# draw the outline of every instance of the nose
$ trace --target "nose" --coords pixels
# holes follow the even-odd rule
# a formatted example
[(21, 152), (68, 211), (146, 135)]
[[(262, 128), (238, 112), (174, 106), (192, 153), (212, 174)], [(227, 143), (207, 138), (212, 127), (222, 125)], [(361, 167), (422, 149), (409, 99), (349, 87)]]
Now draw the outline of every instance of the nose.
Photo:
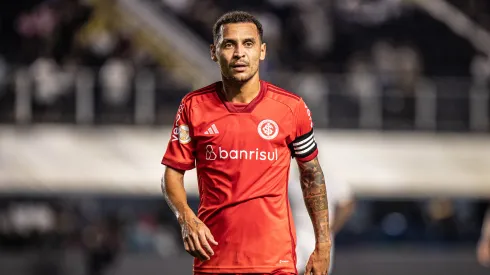
[(244, 56), (244, 46), (239, 44), (239, 46), (238, 44), (235, 48), (234, 54), (234, 57), (240, 58)]

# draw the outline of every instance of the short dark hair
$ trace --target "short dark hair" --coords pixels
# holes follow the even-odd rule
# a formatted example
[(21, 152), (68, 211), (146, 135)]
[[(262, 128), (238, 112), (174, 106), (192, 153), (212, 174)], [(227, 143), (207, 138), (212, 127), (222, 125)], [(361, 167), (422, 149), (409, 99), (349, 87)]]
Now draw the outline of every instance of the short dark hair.
[(215, 44), (218, 40), (220, 35), (220, 30), (222, 25), (236, 23), (254, 23), (257, 28), (261, 41), (263, 41), (263, 29), (262, 25), (258, 19), (250, 13), (242, 11), (232, 11), (226, 13), (219, 18), (214, 25), (213, 30), (213, 39)]

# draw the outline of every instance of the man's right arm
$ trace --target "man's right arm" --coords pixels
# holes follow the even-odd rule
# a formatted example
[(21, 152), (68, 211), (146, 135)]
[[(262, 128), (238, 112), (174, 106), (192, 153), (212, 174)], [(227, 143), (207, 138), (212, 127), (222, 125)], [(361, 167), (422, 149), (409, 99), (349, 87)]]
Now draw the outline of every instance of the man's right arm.
[(183, 182), (185, 170), (180, 170), (172, 168), (167, 166), (164, 174), (161, 181), (161, 187), (163, 195), (167, 203), (181, 225), (182, 217), (187, 212), (193, 212), (189, 206), (187, 202), (187, 197)]
[(167, 203), (175, 215), (181, 227), (184, 244), (186, 251), (193, 256), (198, 258), (202, 261), (209, 260), (214, 253), (209, 243), (210, 242), (215, 245), (217, 245), (217, 243), (206, 225), (197, 217), (188, 204), (187, 197), (183, 182), (185, 171), (172, 168), (167, 166), (161, 182), (161, 187), (163, 195)]
[(161, 162), (166, 167), (161, 182), (161, 188), (165, 199), (169, 206), (176, 216), (181, 227), (182, 235), (185, 248), (188, 253), (202, 261), (208, 260), (214, 253), (209, 244), (209, 242), (215, 245), (217, 244), (207, 226), (201, 221), (198, 218), (189, 206), (187, 202), (187, 195), (184, 186), (184, 177), (185, 171), (195, 168), (195, 153), (196, 145), (193, 136), (193, 129), (186, 99), (184, 98), (178, 108), (175, 120), (172, 127), (171, 136), (165, 153)]

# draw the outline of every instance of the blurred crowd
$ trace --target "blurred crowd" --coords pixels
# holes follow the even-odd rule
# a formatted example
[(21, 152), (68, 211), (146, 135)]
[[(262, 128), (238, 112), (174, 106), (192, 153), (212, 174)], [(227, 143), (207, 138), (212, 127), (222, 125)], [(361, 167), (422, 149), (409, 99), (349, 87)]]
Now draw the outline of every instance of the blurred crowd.
[[(177, 1), (173, 0), (146, 0), (158, 3), (162, 9), (173, 11), (177, 16), (207, 42), (212, 41), (211, 29), (217, 17), (226, 11), (236, 9), (242, 9), (255, 13), (264, 25), (264, 38), (268, 45), (268, 59), (265, 70), (308, 71), (318, 71), (334, 73), (348, 73), (351, 69), (348, 60), (367, 58), (374, 65), (379, 65), (380, 54), (394, 56), (388, 47), (376, 47), (380, 43), (387, 42), (404, 52), (404, 62), (417, 63), (416, 72), (432, 76), (470, 76), (469, 65), (478, 55), (469, 43), (456, 35), (442, 23), (411, 5), (406, 4), (401, 0), (342, 0), (321, 1), (315, 0), (301, 1), (297, 0), (277, 1), (273, 0), (263, 1), (219, 1), (206, 0), (202, 1), (192, 0)], [(486, 28), (490, 27), (488, 14), (489, 6), (483, 1), (465, 1), (451, 0), (451, 4), (456, 5), (469, 17)], [(398, 66), (393, 58), (385, 61), (386, 66)], [(399, 72), (405, 68), (398, 68)]]
[(0, 202), (0, 264), (6, 253), (34, 253), (33, 261), (29, 262), (31, 270), (28, 274), (71, 274), (70, 267), (65, 266), (68, 252), (82, 252), (82, 257), (84, 272), (78, 274), (96, 275), (105, 274), (118, 260), (121, 253), (153, 253), (163, 257), (174, 256), (185, 252), (180, 249), (180, 234), (179, 229), (162, 202), (159, 198), (129, 198), (91, 197), (76, 198), (68, 196), (56, 196), (36, 197), (15, 195), (8, 197), (4, 197)]
[[(114, 27), (110, 17), (104, 13), (109, 1), (59, 0), (27, 0), (14, 3), (5, 4), (6, 8), (0, 11), (2, 20), (0, 27), (0, 35), (4, 41), (0, 48), (0, 121), (13, 121), (13, 109), (19, 71), (24, 72), (21, 77), (22, 82), (28, 83), (33, 98), (32, 107), (34, 111), (35, 120), (66, 122), (65, 116), (74, 112), (76, 87), (80, 74), (88, 72), (94, 85), (98, 111), (115, 110), (121, 121), (128, 121), (127, 116), (134, 109), (129, 107), (134, 99), (134, 87), (138, 73), (146, 69), (154, 73), (158, 87), (166, 89), (160, 97), (175, 97), (169, 91), (178, 91), (189, 90), (189, 85), (184, 84), (176, 88), (164, 67), (157, 63), (154, 57), (145, 50), (135, 45), (134, 37)], [(68, 115), (68, 121), (73, 121), (73, 115)], [(103, 3), (100, 7), (93, 3)]]
[[(268, 45), (268, 56), (262, 67), (262, 74), (264, 78), (300, 94), (311, 104), (317, 121), (329, 121), (331, 127), (380, 127), (374, 119), (359, 122), (364, 115), (363, 109), (378, 109), (386, 128), (414, 129), (416, 117), (416, 97), (420, 95), (435, 96), (437, 101), (436, 118), (442, 120), (439, 124), (452, 130), (469, 130), (471, 122), (469, 117), (472, 92), (480, 93), (488, 102), (488, 82), (490, 75), (490, 62), (487, 53), (481, 52), (469, 41), (458, 35), (445, 24), (420, 9), (401, 0), (295, 1), (275, 1), (147, 0), (142, 2), (160, 8), (163, 17), (170, 12), (197, 37), (207, 44), (212, 42), (212, 26), (218, 16), (227, 10), (241, 9), (253, 12), (265, 26), (264, 38)], [(95, 111), (124, 123), (133, 122), (135, 99), (142, 82), (138, 80), (141, 75), (150, 76), (144, 82), (156, 93), (151, 101), (157, 112), (170, 114), (183, 95), (191, 90), (192, 84), (173, 77), (168, 66), (141, 44), (132, 29), (117, 28), (109, 9), (111, 1), (51, 0), (26, 0), (5, 9), (0, 32), (4, 41), (0, 47), (0, 120), (12, 121), (16, 68), (25, 68), (32, 81), (34, 120), (45, 121), (44, 117), (57, 121), (73, 117), (77, 74), (84, 68), (90, 69), (96, 103)], [(448, 1), (485, 30), (489, 30), (488, 5), (483, 1), (464, 1), (453, 0)], [(378, 102), (364, 98), (382, 98)], [(159, 122), (164, 123), (169, 117), (163, 117)]]
[[(159, 197), (115, 197), (98, 195), (68, 196), (49, 195), (35, 198), (31, 196), (14, 195), (0, 200), (0, 264), (5, 253), (34, 253), (35, 257), (29, 263), (32, 269), (28, 274), (71, 274), (68, 257), (70, 252), (81, 250), (84, 274), (91, 275), (105, 274), (119, 264), (123, 255), (156, 255), (163, 259), (186, 255), (181, 243), (180, 228), (172, 213)], [(364, 199), (359, 201), (354, 215), (336, 237), (336, 245), (342, 247), (365, 245), (418, 245), (427, 248), (440, 248), (469, 245), (473, 245), (479, 237), (482, 219), (486, 204), (471, 200), (453, 200), (441, 198), (430, 200), (419, 199), (415, 200), (401, 199), (382, 200)], [(191, 197), (189, 201), (192, 208), (196, 210), (200, 199)]]
[[(488, 94), (488, 82), (490, 75), (490, 62), (486, 54), (479, 51), (468, 41), (454, 33), (448, 26), (420, 10), (399, 0), (299, 1), (247, 1), (145, 0), (149, 4), (158, 7), (164, 16), (170, 12), (206, 44), (212, 41), (212, 26), (217, 17), (225, 11), (233, 9), (242, 9), (254, 12), (264, 24), (264, 38), (268, 45), (268, 56), (262, 67), (263, 77), (302, 95), (312, 106), (318, 125), (326, 127), (415, 129), (418, 95), (435, 96), (437, 103), (436, 118), (440, 120), (440, 127), (452, 130), (468, 130), (471, 124), (469, 114), (472, 91), (484, 95)], [(134, 122), (135, 100), (138, 89), (143, 89), (139, 76), (146, 75), (144, 83), (154, 91), (154, 97), (150, 102), (156, 110), (157, 123), (165, 123), (183, 94), (191, 90), (192, 84), (173, 78), (170, 68), (149, 50), (141, 46), (133, 31), (116, 28), (109, 10), (105, 10), (110, 1), (53, 0), (47, 1), (26, 1), (2, 11), (8, 16), (4, 17), (0, 32), (5, 41), (0, 48), (0, 121), (13, 121), (16, 68), (27, 68), (27, 75), (32, 81), (34, 121), (73, 121), (77, 78), (80, 71), (88, 67), (96, 102), (93, 110), (105, 119), (101, 121), (130, 123)], [(480, 1), (454, 1), (450, 2), (486, 29), (489, 25), (487, 5)], [(379, 109), (378, 114), (384, 121), (381, 126), (375, 114), (369, 117), (364, 114), (365, 109)]]
[(3, 23), (0, 34), (5, 42), (0, 46), (0, 53), (4, 61), (12, 66), (31, 66), (40, 70), (45, 67), (61, 71), (73, 66), (87, 66), (99, 68), (113, 60), (122, 60), (135, 66), (150, 66), (153, 61), (135, 48), (130, 38), (125, 33), (108, 30), (107, 22), (101, 22), (93, 3), (98, 1), (78, 0), (27, 0), (14, 3), (9, 3), (7, 8), (2, 10)]

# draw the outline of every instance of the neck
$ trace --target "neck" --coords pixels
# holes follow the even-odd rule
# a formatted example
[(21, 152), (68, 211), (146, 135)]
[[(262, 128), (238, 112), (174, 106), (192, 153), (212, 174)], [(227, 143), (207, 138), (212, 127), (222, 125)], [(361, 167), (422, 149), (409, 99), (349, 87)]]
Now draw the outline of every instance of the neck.
[(234, 103), (243, 103), (248, 104), (259, 94), (260, 90), (260, 83), (258, 73), (249, 80), (245, 82), (239, 82), (223, 79), (223, 93), (227, 101)]

